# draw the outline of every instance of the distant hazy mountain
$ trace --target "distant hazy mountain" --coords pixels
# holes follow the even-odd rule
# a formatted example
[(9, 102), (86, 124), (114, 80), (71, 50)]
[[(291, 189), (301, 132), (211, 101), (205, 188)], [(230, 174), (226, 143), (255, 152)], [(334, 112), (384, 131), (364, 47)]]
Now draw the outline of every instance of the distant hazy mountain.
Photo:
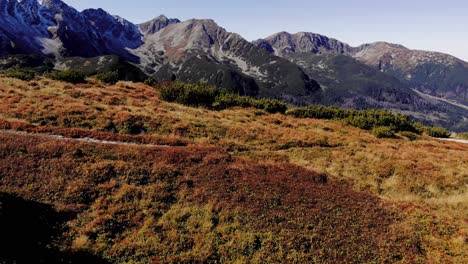
[(354, 51), (353, 56), (359, 60), (380, 70), (381, 71), (398, 78), (412, 87), (429, 94), (456, 100), (466, 103), (468, 103), (468, 63), (449, 55), (441, 53), (415, 50), (411, 50), (399, 45), (381, 42), (363, 45), (359, 47)]
[(301, 32), (296, 34), (290, 34), (286, 32), (282, 32), (261, 40), (255, 41), (254, 44), (272, 53), (287, 59), (301, 66), (310, 77), (318, 80), (322, 87), (320, 95), (322, 103), (339, 105), (356, 108), (381, 107), (389, 107), (397, 109), (408, 108), (415, 109), (419, 104), (414, 103), (420, 98), (397, 79), (393, 77), (380, 72), (376, 69), (356, 60), (352, 56), (354, 49), (345, 43), (318, 34)]
[(347, 44), (331, 38), (317, 34), (301, 32), (296, 34), (290, 34), (286, 32), (282, 32), (273, 35), (265, 39), (258, 40), (254, 42), (257, 46), (261, 47), (270, 52), (282, 57), (287, 57), (297, 53), (312, 54), (324, 54), (347, 55), (380, 71), (397, 78), (403, 83), (409, 87), (417, 89), (424, 93), (456, 100), (466, 103), (468, 103), (468, 63), (449, 55), (441, 53), (415, 50), (411, 50), (400, 45), (383, 42), (378, 42), (357, 47), (352, 47)]
[(270, 52), (287, 59), (301, 66), (310, 77), (316, 79), (323, 88), (320, 93), (320, 103), (345, 106), (355, 108), (383, 107), (396, 109), (419, 110), (428, 106), (417, 94), (409, 89), (400, 81), (396, 78), (385, 74), (353, 58), (352, 54), (357, 50), (345, 43), (318, 34), (301, 32), (296, 34), (290, 34), (286, 32), (281, 32), (265, 39), (253, 42), (258, 46)]
[(468, 72), (467, 63), (448, 55), (439, 53), (409, 50), (402, 46), (385, 43), (376, 43), (353, 47), (343, 42), (317, 34), (303, 32), (295, 34), (280, 32), (269, 37), (252, 42), (270, 53), (287, 59), (301, 66), (310, 77), (318, 81), (322, 88), (320, 95), (320, 103), (356, 108), (364, 108), (375, 107), (391, 109), (404, 112), (424, 120), (443, 123), (448, 126), (459, 128), (468, 128), (467, 120), (468, 114), (467, 108), (459, 107), (455, 104), (451, 105), (443, 101), (421, 95), (413, 91), (412, 87), (422, 92), (451, 99), (466, 103), (466, 96), (468, 84)]

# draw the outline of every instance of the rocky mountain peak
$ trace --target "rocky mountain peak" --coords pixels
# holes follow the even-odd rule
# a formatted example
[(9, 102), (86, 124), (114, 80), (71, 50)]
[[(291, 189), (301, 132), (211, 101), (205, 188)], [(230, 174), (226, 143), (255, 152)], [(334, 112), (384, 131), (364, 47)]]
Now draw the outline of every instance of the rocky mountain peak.
[(273, 50), (276, 55), (281, 56), (288, 53), (293, 53), (304, 52), (316, 54), (326, 54), (330, 53), (337, 54), (348, 54), (352, 52), (352, 47), (345, 43), (339, 41), (319, 34), (308, 32), (301, 32), (294, 34), (283, 31), (266, 38), (267, 39), (255, 41), (255, 44), (267, 50)]
[(393, 51), (391, 52), (406, 51), (410, 50), (402, 45), (390, 43), (388, 42), (380, 41), (378, 42), (370, 43), (361, 45), (354, 49), (354, 54), (359, 57), (361, 53), (365, 53), (371, 51), (381, 51), (388, 52)]
[(168, 53), (176, 53), (178, 54), (177, 58), (189, 52), (196, 50), (200, 50), (207, 51), (212, 49), (213, 47), (217, 50), (222, 46), (228, 38), (238, 39), (240, 37), (236, 34), (227, 32), (224, 28), (220, 27), (211, 19), (192, 19), (182, 22), (169, 25), (155, 34), (153, 39), (157, 39)]
[(163, 15), (161, 15), (151, 20), (138, 25), (138, 27), (144, 35), (148, 35), (153, 34), (168, 26), (168, 25), (180, 23), (180, 20), (172, 18), (170, 19)]
[(445, 65), (447, 66), (457, 64), (463, 63), (461, 60), (449, 55), (441, 53), (428, 51), (414, 50), (409, 49), (402, 45), (385, 42), (376, 42), (374, 43), (362, 45), (355, 49), (353, 56), (366, 63), (372, 65), (393, 64), (393, 66), (397, 66), (404, 71), (426, 63)]

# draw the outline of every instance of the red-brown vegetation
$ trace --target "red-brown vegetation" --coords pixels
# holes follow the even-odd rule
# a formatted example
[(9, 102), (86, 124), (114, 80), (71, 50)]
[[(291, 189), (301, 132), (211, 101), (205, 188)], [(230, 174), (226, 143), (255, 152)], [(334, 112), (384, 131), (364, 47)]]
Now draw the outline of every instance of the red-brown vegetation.
[[(298, 261), (324, 261), (383, 262), (422, 257), (424, 253), (417, 250), (418, 239), (396, 229), (397, 222), (402, 216), (383, 205), (379, 199), (369, 194), (357, 192), (328, 181), (328, 177), (290, 164), (260, 165), (234, 158), (219, 148), (207, 147), (162, 147), (113, 146), (47, 139), (39, 137), (2, 134), (0, 138), (0, 191), (20, 196), (26, 199), (53, 205), (60, 211), (71, 213), (76, 216), (67, 222), (68, 228), (61, 239), (69, 241), (63, 250), (89, 250), (112, 261), (149, 260), (165, 262), (231, 261), (243, 258), (260, 261), (280, 261), (285, 258)], [(190, 222), (197, 210), (208, 207), (210, 215), (209, 222), (201, 222), (192, 227)], [(139, 250), (133, 240), (138, 239), (144, 228), (147, 239), (157, 239)], [(187, 213), (175, 216), (178, 228), (164, 222), (176, 208)], [(203, 225), (210, 225), (210, 230), (203, 232)], [(208, 242), (208, 249), (198, 248)], [(112, 240), (112, 244), (102, 244), (108, 239)], [(215, 244), (213, 236), (218, 236)]]

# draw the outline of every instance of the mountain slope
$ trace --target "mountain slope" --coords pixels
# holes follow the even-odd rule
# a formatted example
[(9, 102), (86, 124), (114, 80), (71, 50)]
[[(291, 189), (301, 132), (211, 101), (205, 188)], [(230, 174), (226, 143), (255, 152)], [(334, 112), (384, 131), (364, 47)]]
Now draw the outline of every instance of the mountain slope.
[(62, 70), (71, 69), (83, 71), (86, 75), (93, 75), (99, 73), (117, 72), (119, 80), (124, 80), (138, 82), (143, 82), (146, 80), (147, 76), (138, 66), (133, 64), (118, 56), (114, 55), (105, 55), (103, 56), (95, 57), (91, 58), (75, 57), (69, 57), (65, 58), (57, 59), (55, 65), (55, 69)]
[[(316, 55), (308, 53), (291, 53), (284, 56), (302, 67), (303, 67), (307, 74), (313, 78), (317, 79), (323, 88), (321, 102), (328, 104), (346, 104), (346, 99), (365, 99), (374, 100), (377, 105), (380, 102), (390, 104), (401, 104), (400, 106), (412, 104), (412, 92), (406, 92), (405, 86), (395, 78), (391, 77), (379, 72), (368, 66), (358, 62), (348, 56), (331, 54), (321, 55)], [(351, 103), (348, 107), (361, 108), (359, 105), (354, 105)]]
[(138, 62), (138, 58), (131, 58), (130, 53), (126, 50), (137, 48), (143, 44), (142, 39), (143, 36), (137, 26), (122, 18), (117, 16), (113, 16), (101, 9), (87, 9), (82, 11), (82, 15), (90, 22), (94, 29), (99, 35), (105, 45), (106, 54), (107, 53), (121, 56)]

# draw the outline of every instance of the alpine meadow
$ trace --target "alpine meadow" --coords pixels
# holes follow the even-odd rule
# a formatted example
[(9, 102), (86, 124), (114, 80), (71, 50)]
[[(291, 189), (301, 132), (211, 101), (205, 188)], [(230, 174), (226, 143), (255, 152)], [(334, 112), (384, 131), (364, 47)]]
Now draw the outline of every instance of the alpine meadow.
[[(290, 8), (297, 11), (297, 21), (285, 14), (284, 27), (251, 40), (225, 29), (212, 19), (178, 19), (156, 14), (147, 22), (135, 23), (96, 7), (103, 1), (77, 3), (77, 9), (61, 0), (0, 0), (0, 243), (0, 263), (10, 264), (35, 263), (453, 263), (468, 263), (468, 61), (444, 53), (414, 49), (384, 41), (354, 45), (324, 35), (306, 31), (292, 33), (281, 30), (299, 25), (305, 30), (314, 30), (314, 25), (300, 21), (301, 12), (312, 4), (294, 0)], [(112, 8), (144, 21), (149, 10), (179, 10), (181, 14), (216, 11), (228, 21), (233, 12), (244, 10), (246, 22), (256, 7), (249, 11), (242, 6), (250, 3), (213, 3), (203, 0), (196, 9), (193, 3), (158, 3), (142, 0), (130, 4), (113, 0)], [(277, 3), (272, 2), (260, 16), (277, 16)], [(418, 13), (421, 17), (437, 5), (429, 1)], [(342, 18), (330, 14), (331, 23), (339, 24)], [(335, 9), (352, 12), (349, 3)], [(351, 15), (349, 32), (358, 20)], [(395, 20), (402, 19), (403, 13), (394, 13)], [(259, 30), (263, 23), (248, 26)], [(468, 10), (465, 3), (458, 8)]]

